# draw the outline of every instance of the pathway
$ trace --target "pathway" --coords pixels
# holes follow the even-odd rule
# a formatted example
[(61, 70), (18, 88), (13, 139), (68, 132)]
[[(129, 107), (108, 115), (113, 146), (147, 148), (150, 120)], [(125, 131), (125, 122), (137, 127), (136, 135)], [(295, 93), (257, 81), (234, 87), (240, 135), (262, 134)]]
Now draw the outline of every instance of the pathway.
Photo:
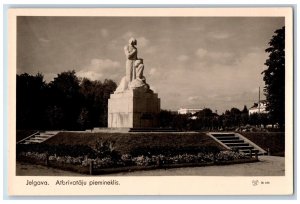
[[(106, 175), (109, 176), (284, 176), (285, 161), (285, 157), (263, 156), (259, 157), (260, 162), (250, 163), (219, 166), (197, 167), (178, 168), (168, 169), (161, 169), (145, 171), (125, 172)], [(17, 163), (17, 175), (37, 176), (90, 176), (88, 175), (84, 175), (73, 172), (65, 171), (57, 169), (52, 168), (48, 168), (44, 166), (27, 164)]]

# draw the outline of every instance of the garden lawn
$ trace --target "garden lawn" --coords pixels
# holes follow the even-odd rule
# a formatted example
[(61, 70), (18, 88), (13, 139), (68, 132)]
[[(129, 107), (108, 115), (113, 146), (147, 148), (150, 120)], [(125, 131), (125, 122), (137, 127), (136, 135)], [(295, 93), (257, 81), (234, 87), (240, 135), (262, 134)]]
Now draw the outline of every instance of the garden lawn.
[(239, 134), (241, 134), (262, 148), (267, 151), (269, 147), (269, 149), (272, 156), (284, 156), (285, 154), (285, 133), (283, 132), (243, 132)]
[(86, 145), (94, 148), (97, 142), (100, 141), (104, 142), (106, 141), (112, 143), (115, 150), (120, 152), (122, 154), (129, 154), (133, 149), (140, 148), (149, 148), (154, 147), (163, 148), (198, 147), (215, 147), (222, 151), (226, 149), (204, 133), (190, 132), (179, 133), (175, 132), (161, 133), (108, 133), (100, 132), (96, 133), (72, 132), (60, 132), (60, 133), (46, 141), (45, 140), (45, 144), (54, 145), (64, 144), (65, 145)]

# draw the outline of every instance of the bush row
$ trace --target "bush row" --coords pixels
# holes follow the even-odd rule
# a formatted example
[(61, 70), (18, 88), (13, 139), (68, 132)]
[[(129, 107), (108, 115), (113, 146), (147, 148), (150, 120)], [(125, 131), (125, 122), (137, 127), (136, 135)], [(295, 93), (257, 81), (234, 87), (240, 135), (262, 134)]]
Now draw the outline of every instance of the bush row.
[(132, 166), (154, 166), (152, 165), (162, 166), (168, 164), (175, 164), (198, 163), (208, 163), (215, 162), (230, 161), (240, 159), (245, 159), (246, 155), (237, 152), (229, 151), (222, 151), (216, 154), (212, 153), (184, 154), (179, 154), (171, 156), (161, 155), (143, 156), (145, 155), (137, 156), (133, 156), (129, 154), (124, 154), (117, 160), (109, 156), (101, 158), (90, 158), (87, 156), (80, 156), (76, 157), (68, 156), (49, 155), (45, 153), (31, 152), (21, 152), (18, 154), (18, 158), (26, 158), (32, 161), (40, 163), (48, 159), (49, 162), (54, 162), (62, 164), (68, 164), (84, 166), (89, 166), (91, 162), (94, 168), (98, 169), (105, 168), (117, 167)]
[(213, 146), (201, 147), (190, 146), (188, 147), (141, 147), (133, 149), (130, 153), (133, 156), (142, 156), (142, 155), (146, 156), (159, 155), (172, 156), (180, 154), (189, 154), (208, 153), (216, 153), (220, 152), (219, 148)]
[[(78, 157), (83, 156), (87, 156), (92, 159), (99, 158), (112, 157), (112, 159), (117, 160), (121, 158), (121, 154), (113, 148), (109, 142), (97, 142), (94, 148), (86, 145), (66, 145), (62, 144), (58, 145), (51, 145), (42, 143), (40, 144), (17, 144), (17, 154), (21, 152), (29, 152), (46, 153), (50, 155), (65, 156)], [(149, 156), (158, 155), (173, 156), (183, 154), (213, 153), (215, 154), (221, 151), (218, 148), (213, 146), (203, 147), (195, 147), (191, 146), (189, 147), (138, 147), (131, 150), (130, 153), (133, 157), (142, 156)]]

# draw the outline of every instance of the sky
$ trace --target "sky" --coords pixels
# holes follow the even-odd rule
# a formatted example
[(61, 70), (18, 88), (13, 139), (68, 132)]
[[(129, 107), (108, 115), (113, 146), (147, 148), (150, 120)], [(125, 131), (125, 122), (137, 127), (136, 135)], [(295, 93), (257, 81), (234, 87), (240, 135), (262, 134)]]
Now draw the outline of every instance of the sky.
[(26, 73), (33, 74), (42, 73), (48, 83), (62, 71), (75, 70), (78, 77), (86, 77), (93, 80), (113, 79), (117, 84), (125, 74), (125, 55), (123, 49), (131, 36), (137, 39), (138, 57), (143, 58), (145, 67), (144, 74), (151, 89), (156, 92), (161, 100), (161, 109), (176, 110), (180, 108), (209, 108), (220, 113), (235, 107), (241, 109), (246, 105), (249, 109), (258, 99), (258, 89), (264, 87), (262, 71), (266, 69), (264, 63), (269, 56), (264, 52), (275, 30), (284, 27), (284, 18), (276, 17), (17, 17), (17, 74)]

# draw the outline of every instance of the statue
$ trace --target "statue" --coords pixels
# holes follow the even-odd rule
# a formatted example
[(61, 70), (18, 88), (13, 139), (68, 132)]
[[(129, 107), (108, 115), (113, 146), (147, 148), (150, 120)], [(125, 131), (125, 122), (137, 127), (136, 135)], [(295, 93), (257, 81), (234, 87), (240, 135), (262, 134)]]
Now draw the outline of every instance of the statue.
[(124, 47), (125, 56), (126, 56), (125, 70), (125, 74), (122, 78), (120, 83), (115, 92), (111, 94), (108, 100), (108, 115), (107, 119), (109, 128), (134, 128), (139, 127), (143, 128), (154, 127), (158, 126), (158, 116), (160, 112), (160, 100), (157, 93), (154, 93), (146, 82), (145, 76), (143, 75), (145, 66), (144, 64), (144, 60), (138, 57), (137, 41), (133, 38), (130, 37), (129, 44)]
[(139, 79), (142, 80), (146, 78), (143, 76), (143, 72), (144, 68), (143, 59), (137, 59), (134, 64), (135, 72), (136, 79)]
[(137, 58), (137, 50), (136, 46), (137, 44), (137, 40), (133, 38), (130, 38), (129, 43), (129, 44), (124, 47), (124, 51), (127, 58), (126, 63), (126, 79), (128, 83), (132, 81), (135, 77), (134, 69), (133, 68), (134, 62)]
[(130, 38), (129, 43), (129, 44), (124, 47), (124, 51), (126, 56), (126, 75), (122, 78), (120, 83), (115, 92), (116, 93), (120, 93), (125, 91), (129, 89), (133, 89), (142, 88), (140, 89), (146, 92), (152, 92), (152, 91), (147, 83), (145, 78), (143, 75), (144, 68), (143, 59), (137, 57), (137, 50), (136, 46), (137, 44), (137, 40), (133, 38)]
[(135, 74), (135, 78), (133, 79), (129, 85), (129, 88), (133, 89), (138, 88), (142, 88), (146, 91), (149, 90), (150, 87), (149, 86), (146, 82), (146, 78), (143, 76), (143, 72), (144, 68), (143, 59), (137, 59), (134, 64), (134, 69), (133, 69)]

